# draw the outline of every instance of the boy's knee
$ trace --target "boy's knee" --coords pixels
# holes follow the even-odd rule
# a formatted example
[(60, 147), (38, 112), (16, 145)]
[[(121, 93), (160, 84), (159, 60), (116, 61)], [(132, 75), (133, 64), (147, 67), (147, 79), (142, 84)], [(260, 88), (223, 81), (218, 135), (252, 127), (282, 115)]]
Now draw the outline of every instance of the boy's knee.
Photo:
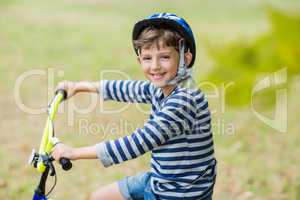
[(101, 188), (97, 190), (90, 194), (89, 200), (109, 200), (107, 199), (116, 200), (123, 200), (123, 198), (119, 190), (117, 183), (113, 183), (113, 184), (108, 185)]

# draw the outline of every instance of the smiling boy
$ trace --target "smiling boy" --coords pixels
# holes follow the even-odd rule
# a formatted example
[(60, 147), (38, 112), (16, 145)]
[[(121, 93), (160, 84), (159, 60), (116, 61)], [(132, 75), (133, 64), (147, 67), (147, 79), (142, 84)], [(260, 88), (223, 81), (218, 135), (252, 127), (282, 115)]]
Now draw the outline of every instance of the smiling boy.
[(144, 199), (148, 200), (159, 199), (211, 199), (216, 176), (216, 160), (214, 156), (213, 139), (211, 127), (211, 118), (208, 103), (201, 91), (194, 87), (191, 74), (191, 69), (195, 61), (196, 49), (193, 33), (186, 21), (174, 14), (164, 13), (158, 13), (136, 23), (133, 30), (133, 45), (144, 74), (149, 81), (117, 80), (103, 80), (99, 82), (64, 82), (59, 84), (57, 89), (66, 89), (69, 98), (79, 92), (98, 92), (103, 100), (112, 100), (126, 102), (145, 103), (152, 104), (151, 113), (148, 120), (143, 127), (138, 129), (129, 135), (113, 140), (102, 142), (92, 146), (79, 148), (72, 148), (62, 144), (57, 144), (51, 155), (57, 160), (63, 157), (73, 160), (98, 158), (105, 167), (120, 163), (137, 157), (151, 150), (151, 171), (129, 177), (99, 189), (91, 195), (91, 199)]

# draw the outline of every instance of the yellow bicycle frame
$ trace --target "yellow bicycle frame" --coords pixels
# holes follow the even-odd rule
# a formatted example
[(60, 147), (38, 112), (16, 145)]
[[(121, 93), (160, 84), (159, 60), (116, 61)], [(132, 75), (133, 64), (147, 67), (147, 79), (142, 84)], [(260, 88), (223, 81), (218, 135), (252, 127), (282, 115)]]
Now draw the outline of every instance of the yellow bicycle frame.
[[(43, 132), (43, 136), (41, 142), (39, 150), (39, 155), (50, 155), (51, 152), (54, 145), (53, 142), (54, 135), (53, 126), (53, 121), (56, 115), (60, 102), (62, 102), (64, 98), (64, 94), (62, 92), (58, 92), (50, 104), (48, 108), (48, 116), (45, 127)], [(37, 170), (41, 173), (43, 173), (45, 171), (46, 167), (43, 162), (42, 157), (44, 156), (40, 156), (37, 165)]]

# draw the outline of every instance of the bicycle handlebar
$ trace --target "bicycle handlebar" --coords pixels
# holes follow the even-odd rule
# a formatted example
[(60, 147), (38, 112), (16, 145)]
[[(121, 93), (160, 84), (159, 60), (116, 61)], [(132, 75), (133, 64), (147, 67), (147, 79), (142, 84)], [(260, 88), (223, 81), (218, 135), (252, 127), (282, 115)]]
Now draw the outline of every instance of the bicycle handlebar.
[[(32, 155), (30, 156), (29, 163), (34, 165), (33, 166), (41, 173), (41, 177), (38, 185), (34, 192), (33, 200), (47, 200), (47, 197), (55, 186), (56, 182), (56, 174), (54, 166), (52, 162), (54, 161), (53, 157), (51, 156), (51, 152), (58, 140), (57, 138), (54, 137), (54, 132), (53, 121), (57, 113), (59, 104), (67, 98), (67, 92), (61, 89), (56, 91), (53, 99), (50, 103), (48, 107), (48, 115), (42, 138), (39, 149), (39, 153), (32, 152)], [(63, 170), (68, 170), (72, 168), (72, 163), (69, 159), (65, 158), (60, 158), (59, 162)], [(54, 184), (48, 193), (49, 194), (45, 194), (46, 183), (48, 175), (55, 176), (55, 180)], [(55, 140), (56, 139), (56, 143)]]
[[(71, 169), (72, 167), (72, 163), (69, 159), (65, 158), (61, 158), (59, 161), (60, 165), (61, 163), (62, 169), (66, 170), (66, 171)], [(56, 95), (60, 93), (62, 94), (62, 98), (61, 101), (63, 101), (67, 99), (67, 94), (66, 90), (60, 89), (55, 92)]]
[(59, 161), (59, 162), (61, 165), (63, 170), (67, 171), (71, 169), (72, 167), (72, 163), (69, 159), (65, 158), (61, 158)]
[(63, 101), (67, 99), (67, 91), (63, 89), (59, 89), (55, 92), (55, 96), (56, 95), (60, 93), (62, 94), (62, 100), (60, 101)]
[[(44, 162), (42, 158), (44, 155), (48, 156), (50, 155), (54, 145), (51, 141), (51, 140), (54, 136), (53, 123), (53, 121), (55, 117), (60, 103), (67, 98), (67, 92), (64, 90), (60, 89), (55, 92), (55, 95), (53, 99), (50, 103), (48, 110), (48, 117), (44, 130), (43, 135), (38, 154), (37, 169), (41, 173), (45, 171), (46, 167)], [(61, 164), (63, 169), (67, 170), (71, 169), (72, 165), (71, 161), (69, 159), (63, 158), (59, 163)]]

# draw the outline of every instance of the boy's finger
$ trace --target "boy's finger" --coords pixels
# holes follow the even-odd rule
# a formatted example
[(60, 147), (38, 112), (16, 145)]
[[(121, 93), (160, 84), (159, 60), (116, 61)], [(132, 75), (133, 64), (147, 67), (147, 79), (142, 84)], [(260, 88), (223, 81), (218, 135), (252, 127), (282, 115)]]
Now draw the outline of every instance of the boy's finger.
[(55, 90), (56, 91), (60, 89), (62, 89), (66, 90), (67, 88), (68, 82), (66, 81), (61, 81), (63, 82), (59, 82), (56, 87)]

